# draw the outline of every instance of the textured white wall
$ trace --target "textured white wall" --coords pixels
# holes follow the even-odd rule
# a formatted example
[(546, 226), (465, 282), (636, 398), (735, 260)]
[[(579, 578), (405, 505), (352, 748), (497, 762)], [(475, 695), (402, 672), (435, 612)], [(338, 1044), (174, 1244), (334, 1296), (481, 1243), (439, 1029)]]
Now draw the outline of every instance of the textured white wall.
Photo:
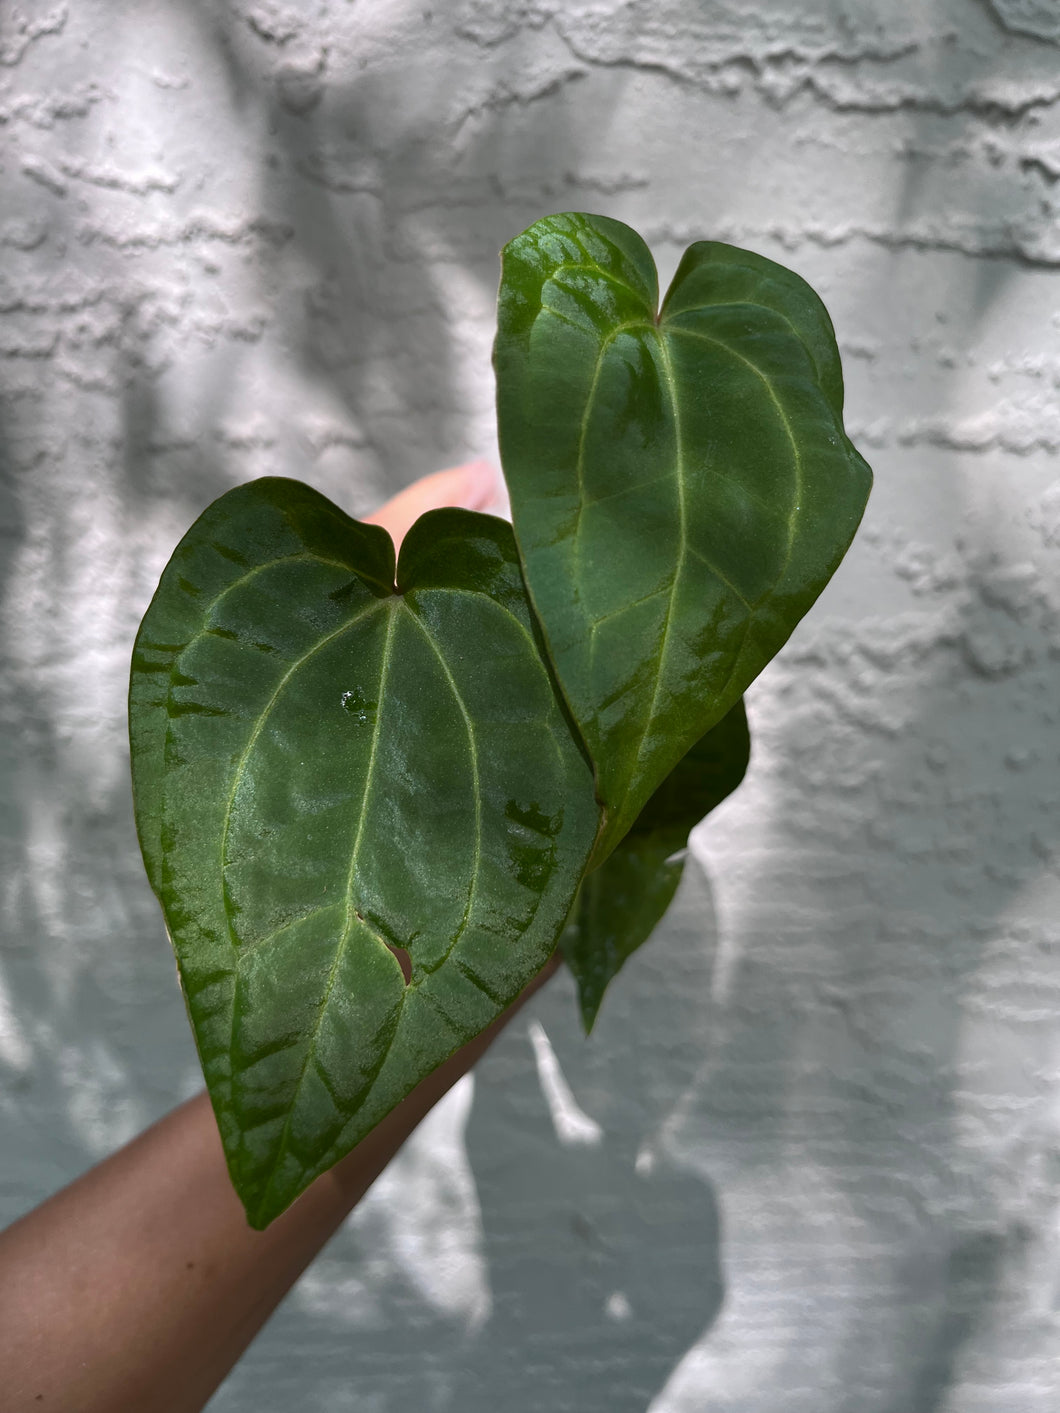
[(201, 507), (229, 486), (267, 472), (304, 478), (356, 513), (423, 471), (495, 449), (489, 356), (499, 246), (553, 209), (602, 210), (642, 229), (668, 277), (688, 240), (729, 238), (793, 265), (822, 292), (835, 318), (847, 372), (850, 428), (878, 474), (863, 533), (817, 609), (751, 694), (755, 760), (744, 789), (702, 828), (674, 916), (613, 989), (592, 1042), (579, 1039), (568, 982), (560, 978), (438, 1112), (307, 1276), (210, 1407), (221, 1413), (494, 1413), (1052, 1413), (1060, 1395), (1060, 477), (1060, 11), (1055, 0), (490, 0), (290, 0), (27, 0), (0, 7), (0, 485), (2, 922), (0, 949), (0, 1220), (25, 1210), (196, 1087), (195, 1064), (164, 934), (138, 860), (128, 796), (123, 690), (134, 627), (171, 547)]

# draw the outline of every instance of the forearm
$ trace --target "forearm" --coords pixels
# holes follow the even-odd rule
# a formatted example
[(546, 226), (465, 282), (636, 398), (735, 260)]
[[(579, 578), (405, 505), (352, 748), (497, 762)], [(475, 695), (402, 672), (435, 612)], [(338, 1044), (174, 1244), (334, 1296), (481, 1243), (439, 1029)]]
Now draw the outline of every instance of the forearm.
[(293, 1283), (438, 1099), (470, 1068), (528, 993), (498, 1021), (420, 1084), (348, 1157), (326, 1174), (264, 1232), (252, 1231), (230, 1184), (212, 1112), (205, 1093), (183, 1105), (123, 1149), (0, 1234), (0, 1379), (6, 1413), (52, 1408), (68, 1413), (189, 1413), (200, 1410)]

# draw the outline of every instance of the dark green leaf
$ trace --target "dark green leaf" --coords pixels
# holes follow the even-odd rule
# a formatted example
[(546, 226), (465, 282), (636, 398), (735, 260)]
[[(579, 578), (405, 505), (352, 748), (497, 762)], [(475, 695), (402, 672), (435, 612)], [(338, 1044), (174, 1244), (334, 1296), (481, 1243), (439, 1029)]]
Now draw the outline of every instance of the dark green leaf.
[(358, 524), (300, 483), (267, 478), (232, 491), (208, 509), (177, 548), (140, 630), (134, 656), (130, 712), (137, 819), (148, 872), (162, 903), (234, 1182), (253, 1226), (264, 1226), (373, 1127), (416, 1083), (499, 1014), (548, 959), (577, 887), (599, 822), (590, 771), (568, 725), (539, 653), (510, 528), (492, 517), (448, 509), (424, 516), (405, 539), (394, 585), (393, 547), (384, 530)]
[(495, 351), (500, 445), (525, 575), (563, 691), (594, 762), (605, 825), (594, 856), (600, 860), (626, 832), (653, 791), (697, 740), (725, 714), (787, 638), (837, 567), (862, 515), (872, 475), (843, 432), (841, 372), (832, 327), (821, 301), (798, 276), (761, 256), (709, 241), (689, 247), (657, 316), (657, 273), (640, 236), (609, 218), (566, 213), (539, 221), (505, 248)]
[(637, 948), (647, 940), (669, 905), (680, 881), (689, 831), (736, 789), (745, 774), (751, 744), (742, 700), (688, 752), (651, 797), (629, 831), (602, 864), (585, 878), (561, 942), (564, 956), (575, 977), (585, 1032), (590, 1032), (607, 985)]

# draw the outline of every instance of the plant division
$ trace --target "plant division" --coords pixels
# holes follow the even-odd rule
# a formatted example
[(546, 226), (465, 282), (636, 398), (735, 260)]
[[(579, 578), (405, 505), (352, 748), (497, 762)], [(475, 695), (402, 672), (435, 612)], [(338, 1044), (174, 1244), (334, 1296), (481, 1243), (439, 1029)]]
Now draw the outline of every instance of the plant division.
[(357, 522), (303, 483), (269, 477), (234, 489), (208, 508), (177, 546), (140, 628), (132, 660), (130, 726), (137, 826), (149, 879), (162, 905), (233, 1181), (253, 1227), (265, 1227), (433, 1069), (501, 1014), (560, 944), (578, 982), (583, 1019), (589, 1029), (609, 980), (660, 919), (676, 887), (687, 831), (741, 781), (750, 749), (741, 696), (819, 595), (847, 549), (864, 509), (872, 474), (843, 431), (841, 368), (830, 319), (805, 281), (766, 258), (716, 242), (691, 245), (660, 308), (655, 267), (643, 240), (617, 220), (569, 212), (538, 221), (504, 249), (495, 352), (499, 439), (514, 523), (462, 509), (423, 515), (396, 554), (386, 531)]

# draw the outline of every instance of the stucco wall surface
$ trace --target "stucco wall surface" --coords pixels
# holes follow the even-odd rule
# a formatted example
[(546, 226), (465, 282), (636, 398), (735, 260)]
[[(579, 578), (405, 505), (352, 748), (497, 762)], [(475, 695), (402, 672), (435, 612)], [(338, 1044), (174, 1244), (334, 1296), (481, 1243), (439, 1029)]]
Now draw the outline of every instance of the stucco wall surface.
[(613, 988), (591, 1043), (579, 1037), (569, 982), (559, 977), (429, 1121), (304, 1279), (210, 1406), (218, 1413), (567, 1413), (1052, 1413), (1060, 1404), (1060, 921), (1060, 12), (1054, 0), (474, 0), (321, 0), (299, 5), (266, 0), (27, 0), (0, 6), (0, 762), (0, 1220), (13, 1219), (196, 1088), (196, 1065), (161, 920), (143, 877), (131, 821), (123, 697), (132, 635), (168, 553), (197, 512), (228, 487), (263, 473), (299, 476), (358, 514), (424, 471), (495, 450), (490, 359), (498, 248), (537, 216), (561, 209), (601, 210), (642, 230), (668, 278), (688, 240), (726, 238), (793, 265), (829, 303), (845, 361), (850, 429), (878, 477), (862, 533), (818, 607), (749, 695), (755, 754), (745, 786), (695, 834), (692, 860), (671, 918)]

